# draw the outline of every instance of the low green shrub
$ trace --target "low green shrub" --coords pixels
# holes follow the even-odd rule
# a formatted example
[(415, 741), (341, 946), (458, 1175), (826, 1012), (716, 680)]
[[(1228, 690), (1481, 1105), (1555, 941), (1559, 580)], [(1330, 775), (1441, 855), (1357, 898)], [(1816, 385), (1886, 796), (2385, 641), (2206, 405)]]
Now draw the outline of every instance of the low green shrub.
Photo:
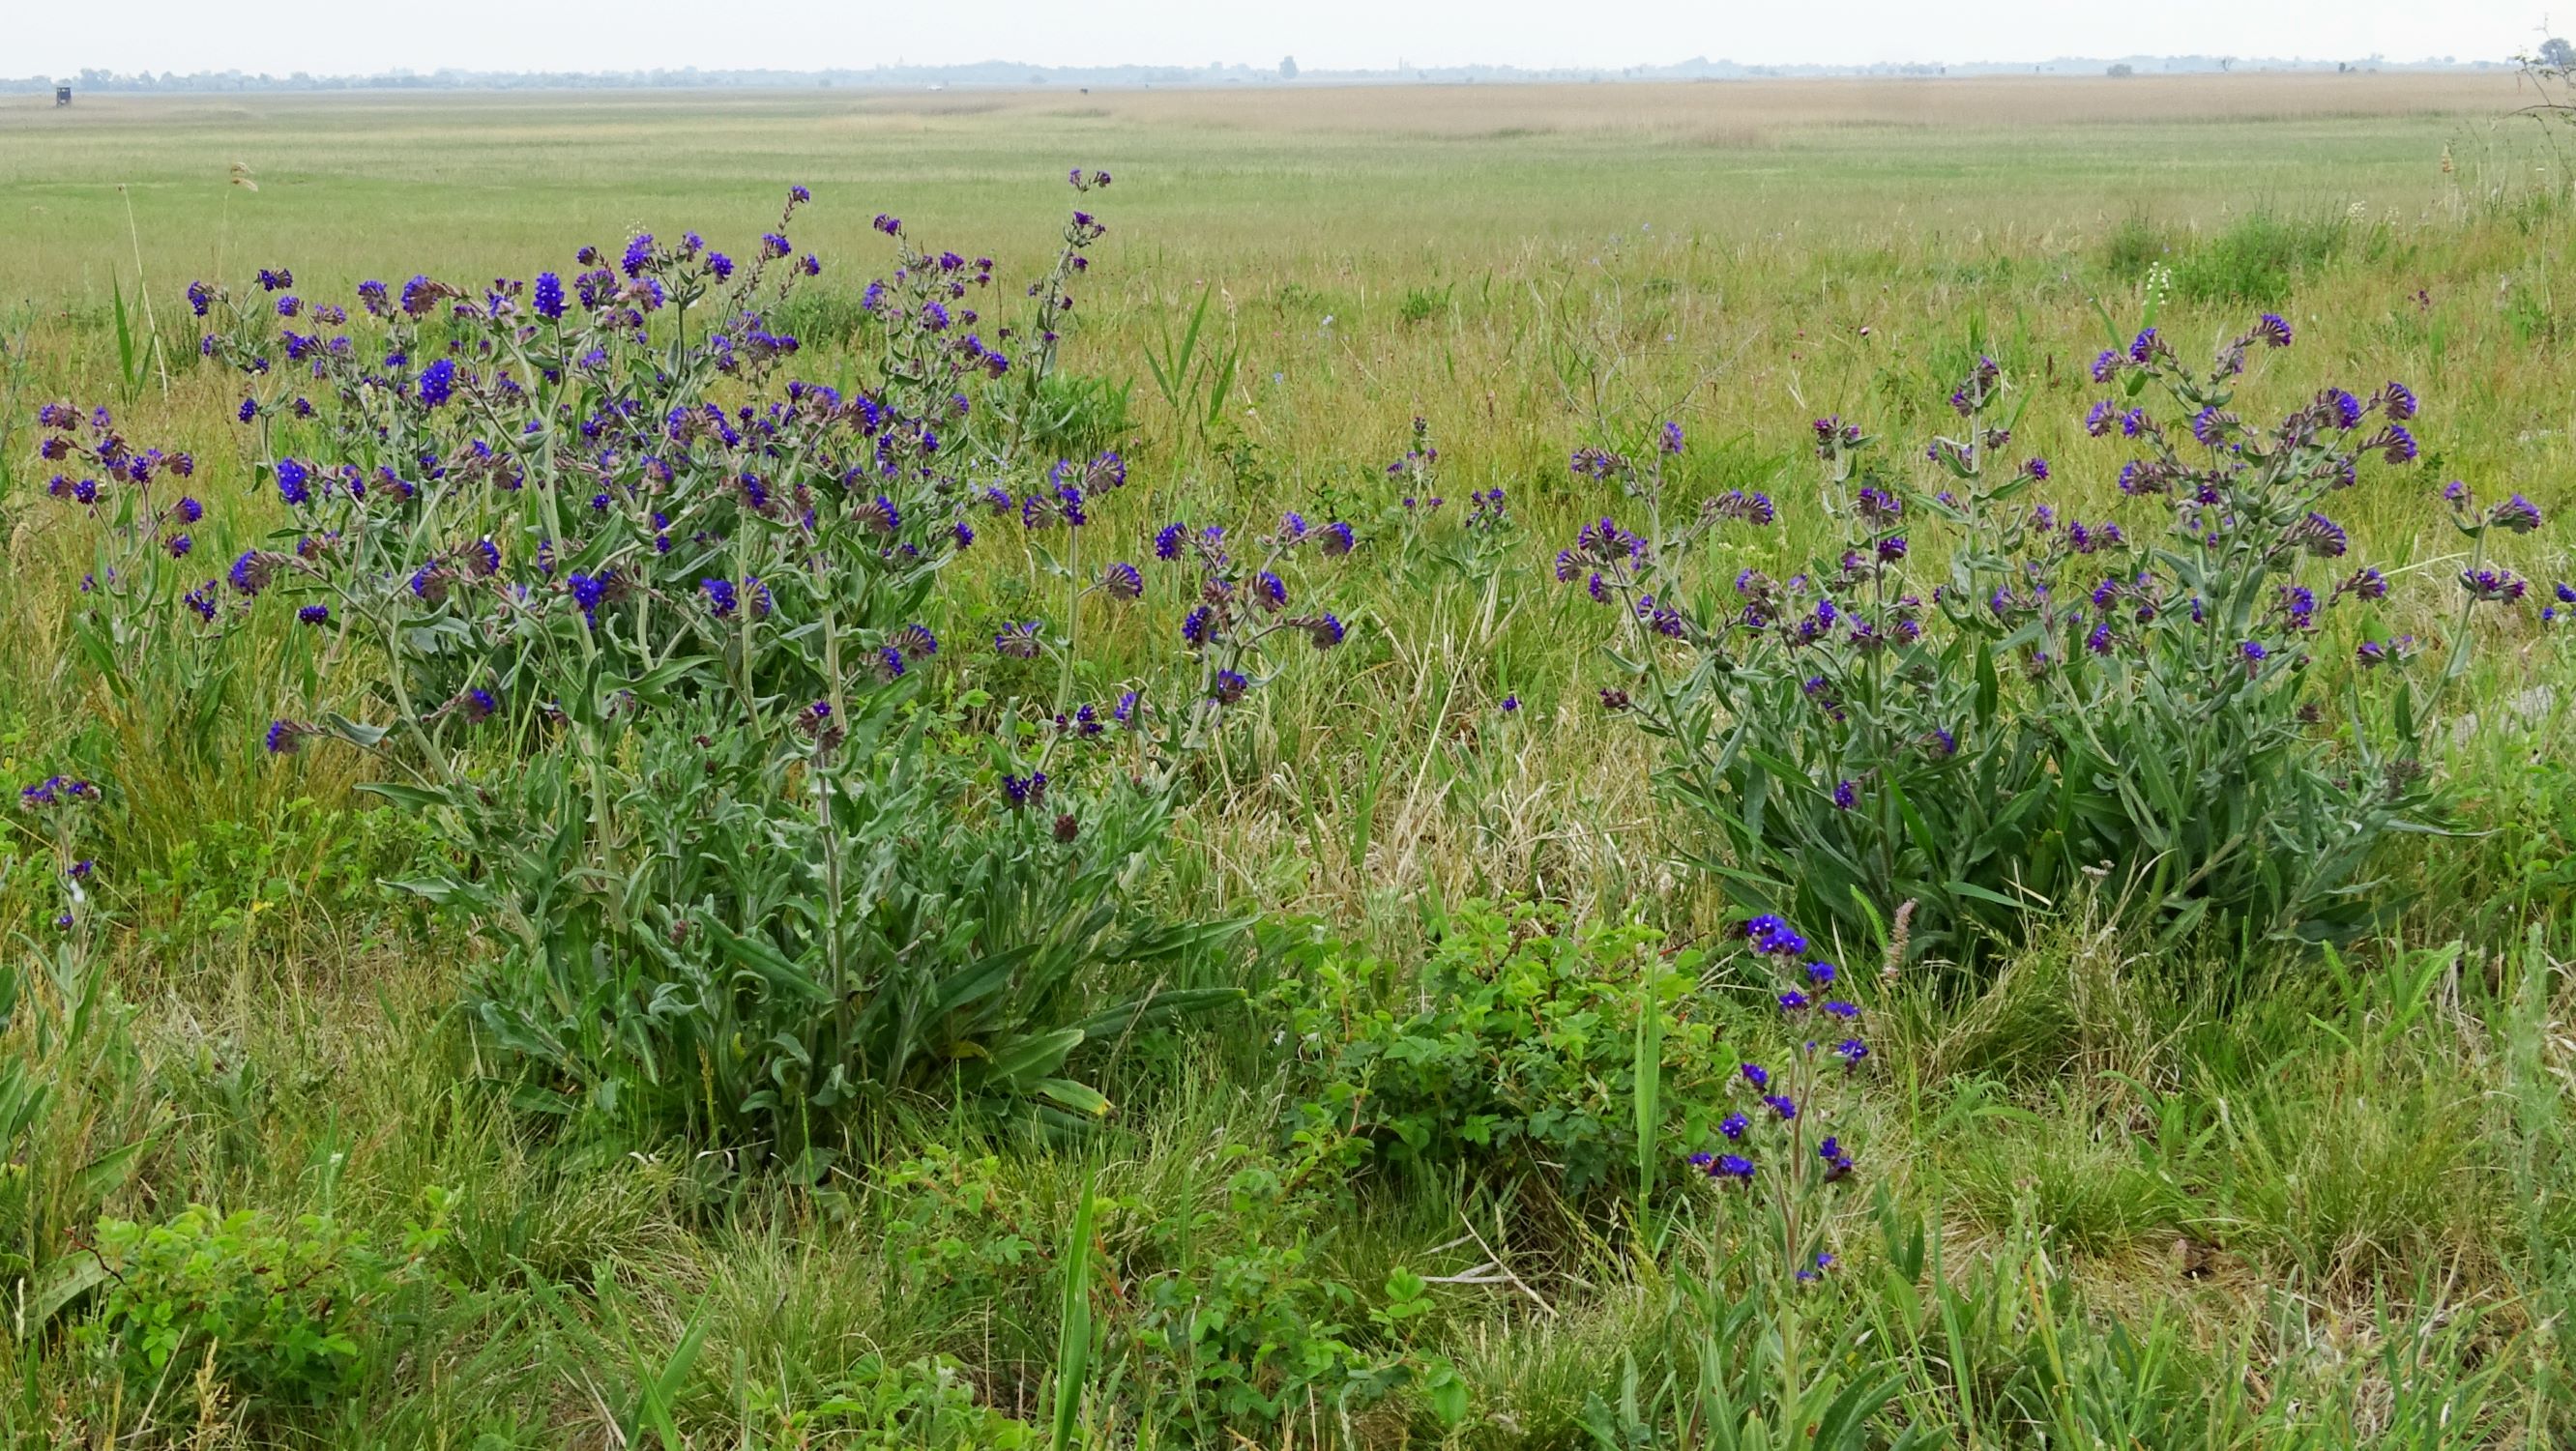
[(328, 1213), (302, 1215), (290, 1224), (260, 1209), (223, 1214), (195, 1204), (157, 1226), (108, 1219), (98, 1226), (96, 1254), (108, 1277), (98, 1314), (86, 1329), (109, 1345), (129, 1383), (144, 1394), (169, 1379), (185, 1378), (205, 1360), (236, 1394), (266, 1403), (317, 1405), (354, 1386), (389, 1353), (385, 1337), (404, 1303), (431, 1292), (435, 1283), (426, 1262), (445, 1239), (449, 1196), (432, 1190), (427, 1223), (410, 1228), (390, 1251)]
[(1690, 1142), (1706, 1139), (1722, 1079), (1716, 1026), (1699, 994), (1699, 953), (1686, 951), (1668, 965), (1657, 952), (1661, 934), (1632, 925), (1573, 922), (1562, 908), (1526, 903), (1506, 909), (1473, 905), (1446, 915), (1431, 953), (1416, 970), (1364, 958), (1324, 958), (1306, 982), (1282, 988), (1306, 1083), (1289, 1114), (1293, 1138), (1355, 1170), (1372, 1164), (1462, 1167), (1498, 1179), (1542, 1174), (1573, 1199), (1632, 1180), (1637, 1159), (1638, 1032), (1650, 997), (1661, 1033), (1657, 1095), (1668, 1127)]

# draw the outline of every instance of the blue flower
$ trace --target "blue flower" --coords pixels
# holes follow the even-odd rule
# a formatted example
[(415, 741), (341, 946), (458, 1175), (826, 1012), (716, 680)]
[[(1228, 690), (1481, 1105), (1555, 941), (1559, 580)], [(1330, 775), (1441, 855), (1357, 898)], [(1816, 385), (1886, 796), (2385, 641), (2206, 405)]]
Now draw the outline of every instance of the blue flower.
[(1739, 1074), (1756, 1089), (1768, 1088), (1769, 1080), (1768, 1071), (1756, 1064), (1747, 1062), (1739, 1064)]
[(592, 576), (580, 573), (568, 575), (568, 586), (588, 625), (595, 628), (597, 624), (597, 612), (605, 598), (613, 577), (607, 574)]
[(303, 606), (298, 611), (297, 616), (300, 622), (313, 626), (321, 626), (330, 620), (330, 610), (326, 604), (316, 603)]
[(1245, 677), (1230, 669), (1219, 669), (1212, 682), (1211, 697), (1220, 704), (1230, 705), (1241, 699), (1249, 688), (1249, 682)]
[(546, 271), (539, 273), (535, 280), (533, 292), (533, 307), (539, 315), (549, 320), (559, 319), (565, 315), (567, 308), (562, 280), (555, 272)]
[(1188, 536), (1187, 526), (1176, 522), (1168, 524), (1158, 531), (1155, 537), (1154, 552), (1159, 559), (1169, 561), (1178, 559)]
[(453, 394), (456, 371), (454, 361), (441, 357), (422, 370), (417, 382), (418, 397), (424, 406), (434, 408), (446, 403)]
[(1750, 1160), (1736, 1154), (1725, 1154), (1717, 1157), (1707, 1170), (1712, 1178), (1732, 1178), (1750, 1183), (1756, 1168)]
[(1718, 1125), (1718, 1131), (1730, 1140), (1740, 1140), (1748, 1127), (1748, 1119), (1742, 1113), (1731, 1113)]
[(1798, 1114), (1798, 1107), (1794, 1101), (1784, 1094), (1771, 1094), (1763, 1096), (1763, 1101), (1783, 1121), (1794, 1120)]
[(1745, 932), (1756, 951), (1777, 956), (1803, 956), (1809, 944), (1805, 938), (1793, 930), (1776, 914), (1761, 914), (1749, 920), (1745, 926)]
[(738, 607), (738, 595), (735, 585), (729, 580), (721, 578), (701, 579), (700, 586), (707, 598), (711, 612), (719, 618), (730, 617)]

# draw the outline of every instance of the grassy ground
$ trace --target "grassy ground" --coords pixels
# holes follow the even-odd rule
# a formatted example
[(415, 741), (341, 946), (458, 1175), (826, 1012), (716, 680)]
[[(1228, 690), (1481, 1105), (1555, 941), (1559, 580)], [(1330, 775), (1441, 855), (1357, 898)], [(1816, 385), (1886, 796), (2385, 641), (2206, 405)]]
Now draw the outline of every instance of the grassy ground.
[[(925, 240), (1027, 269), (1045, 249), (1074, 162), (1117, 173), (1072, 366), (1122, 387), (1137, 482), (1105, 523), (1137, 535), (1180, 505), (1374, 509), (1417, 413), (1441, 441), (1446, 495), (1505, 486), (1529, 530), (1519, 572), (1482, 591), (1391, 570), (1359, 586), (1355, 657), (1284, 676), (1183, 824), (1162, 896), (1188, 910), (1261, 912), (1270, 946), (1245, 982), (1294, 986), (1365, 951), (1416, 962), (1431, 902), (1535, 897), (1693, 937), (1719, 914), (1650, 799), (1643, 742), (1593, 710), (1589, 608), (1546, 585), (1545, 559), (1600, 500), (1563, 472), (1596, 407), (1691, 427), (1691, 490), (1760, 486), (1783, 500), (1783, 556), (1822, 539), (1800, 435), (1817, 413), (1922, 425), (1981, 348), (2033, 395), (2024, 438), (2059, 464), (2068, 507), (2101, 506), (2118, 456), (2079, 435), (2101, 299), (2127, 318), (2153, 265), (2172, 269), (2167, 335), (2210, 343), (2268, 306), (2299, 325), (2301, 368), (2249, 385), (2257, 414), (2324, 382), (2416, 384), (2427, 459), (2351, 498), (2356, 548), (2428, 582), (2394, 624), (2440, 634), (2437, 582), (2458, 564), (2434, 491), (2446, 477), (2573, 508), (2566, 193), (2558, 155), (2497, 78), (2249, 76), (2166, 80), (1206, 93), (159, 99), (0, 110), (0, 457), (4, 457), (0, 764), (12, 781), (84, 761), (116, 772), (125, 803), (107, 850), (122, 1028), (74, 1040), (19, 1011), (9, 1043), (57, 1096), (12, 1143), (0, 1227), (38, 1265), (101, 1217), (160, 1221), (188, 1203), (339, 1217), (390, 1244), (435, 1187), (456, 1196), (437, 1292), (409, 1305), (348, 1396), (280, 1411), (187, 1364), (140, 1383), (22, 1301), (1, 1423), (26, 1444), (621, 1445), (990, 1444), (1043, 1421), (1084, 1156), (919, 1106), (870, 1163), (811, 1191), (738, 1178), (682, 1146), (566, 1147), (505, 1106), (452, 1002), (475, 941), (376, 885), (417, 847), (401, 817), (365, 808), (345, 759), (263, 759), (246, 702), (238, 749), (176, 754), (153, 714), (90, 689), (62, 628), (77, 556), (30, 474), (28, 418), (40, 400), (113, 398), (136, 435), (195, 449), (227, 500), (247, 476), (227, 378), (185, 366), (121, 381), (114, 312), (148, 292), (160, 333), (185, 348), (181, 284), (291, 264), (307, 295), (341, 295), (361, 277), (520, 275), (637, 228), (746, 236), (795, 180), (820, 198), (801, 233), (844, 298), (878, 267), (867, 218), (898, 211)], [(2382, 865), (2411, 903), (2388, 934), (2334, 957), (2209, 941), (2164, 953), (2108, 927), (2095, 903), (2054, 903), (1989, 988), (1892, 987), (1862, 1107), (1872, 1167), (1836, 1231), (1847, 1262), (1814, 1317), (1897, 1390), (1892, 1417), (1973, 1446), (2550, 1446), (2576, 1435), (2571, 1357), (2576, 814), (2567, 652), (2523, 619), (2491, 624), (2446, 759), (2466, 834), (2402, 844)], [(1440, 1444), (1429, 1390), (1337, 1397), (1340, 1352), (1453, 1362), (1469, 1393), (1459, 1445), (1691, 1445), (1671, 1399), (1750, 1284), (1714, 1201), (1676, 1208), (1653, 1253), (1546, 1182), (1383, 1176), (1319, 1201), (1280, 1118), (1302, 1089), (1259, 1015), (1116, 1064), (1099, 1236), (1113, 1266), (1085, 1431), (1101, 1445)], [(1152, 376), (1203, 296), (1225, 392), (1165, 393)], [(965, 584), (954, 629), (1017, 603), (1000, 567)], [(1418, 1320), (1381, 1322), (1394, 1270), (1439, 1277)], [(822, 377), (847, 314), (824, 302), (801, 319)], [(2547, 532), (2510, 562), (2543, 580), (2570, 573)], [(1155, 1307), (1175, 1293), (1201, 1311), (1194, 1340)]]

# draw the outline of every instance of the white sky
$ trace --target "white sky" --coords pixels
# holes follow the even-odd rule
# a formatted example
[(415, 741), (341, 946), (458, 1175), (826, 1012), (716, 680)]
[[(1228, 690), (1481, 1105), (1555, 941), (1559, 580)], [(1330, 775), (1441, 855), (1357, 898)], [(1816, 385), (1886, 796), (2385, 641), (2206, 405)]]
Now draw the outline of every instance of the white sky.
[(1603, 67), (1678, 61), (1697, 54), (1749, 63), (2017, 60), (2137, 54), (2498, 59), (2536, 45), (2545, 11), (2531, 0), (2153, 0), (2125, 5), (2089, 0), (1249, 0), (525, 0), (12, 0), (0, 29), (0, 75), (69, 74), (81, 69), (349, 73), (395, 69), (622, 70), (670, 67), (810, 69), (997, 59), (1044, 64), (1247, 62), (1266, 67), (1290, 53), (1307, 69), (1465, 63)]

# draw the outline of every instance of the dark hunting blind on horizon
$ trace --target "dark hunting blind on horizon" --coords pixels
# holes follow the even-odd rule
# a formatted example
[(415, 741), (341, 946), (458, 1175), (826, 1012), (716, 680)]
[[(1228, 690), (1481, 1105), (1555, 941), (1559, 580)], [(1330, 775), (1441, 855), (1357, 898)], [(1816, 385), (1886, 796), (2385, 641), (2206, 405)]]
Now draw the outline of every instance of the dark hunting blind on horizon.
[(55, 89), (55, 96), (54, 103), (58, 108), (69, 106), (72, 102), (72, 88), (68, 85), (58, 85)]

